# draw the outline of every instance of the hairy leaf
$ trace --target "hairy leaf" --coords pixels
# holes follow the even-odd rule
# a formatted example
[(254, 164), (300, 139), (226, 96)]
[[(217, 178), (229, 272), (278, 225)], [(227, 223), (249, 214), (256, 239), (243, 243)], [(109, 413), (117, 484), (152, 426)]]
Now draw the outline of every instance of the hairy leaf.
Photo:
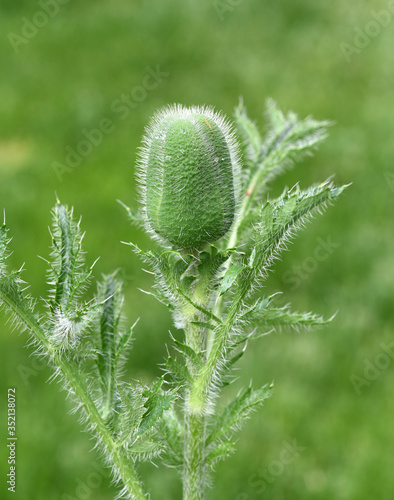
[(319, 121), (315, 120), (310, 117), (300, 120), (295, 113), (290, 112), (286, 115), (280, 110), (278, 106), (272, 99), (267, 100), (266, 114), (269, 124), (269, 131), (264, 141), (262, 162), (256, 166), (261, 170), (261, 178), (266, 182), (272, 179), (287, 167), (292, 165), (295, 160), (300, 160), (305, 154), (309, 154), (327, 135), (327, 128), (332, 123), (328, 121)]
[(174, 382), (177, 386), (185, 386), (189, 385), (192, 381), (190, 373), (185, 363), (180, 363), (176, 360), (170, 356), (166, 359), (165, 367), (167, 371), (168, 371), (172, 378)]
[(120, 205), (126, 210), (130, 222), (140, 227), (142, 227), (144, 223), (144, 220), (142, 214), (136, 210), (132, 209), (134, 208), (129, 207), (119, 200), (117, 200)]
[(255, 245), (248, 264), (252, 267), (260, 269), (269, 267), (275, 255), (288, 240), (293, 232), (309, 217), (315, 212), (324, 209), (327, 203), (339, 196), (347, 186), (335, 187), (328, 183), (320, 184), (303, 191), (296, 187), (290, 191), (286, 191), (282, 196), (275, 200), (266, 202), (261, 211), (261, 221), (255, 233)]
[(176, 394), (174, 390), (166, 391), (161, 390), (164, 379), (160, 378), (154, 383), (152, 387), (146, 388), (141, 395), (146, 399), (144, 403), (145, 411), (138, 429), (138, 435), (142, 435), (155, 425), (158, 420), (162, 417), (164, 411), (169, 410), (173, 401), (175, 400)]
[(181, 467), (183, 464), (184, 440), (184, 429), (173, 408), (169, 408), (171, 409), (164, 411), (162, 416), (157, 425), (157, 433), (160, 440), (164, 446), (164, 450), (163, 459), (168, 466), (173, 467)]
[(6, 270), (6, 266), (5, 262), (8, 255), (8, 249), (9, 239), (7, 238), (7, 234), (8, 230), (5, 224), (6, 223), (3, 223), (0, 228), (0, 278), (4, 275)]
[(284, 326), (291, 326), (296, 328), (303, 327), (322, 326), (329, 323), (331, 319), (326, 320), (321, 316), (308, 312), (306, 313), (292, 312), (289, 305), (279, 308), (271, 308), (258, 306), (253, 308), (252, 308), (241, 317), (241, 320), (245, 320), (255, 325), (274, 328)]
[[(208, 447), (215, 443), (221, 445), (225, 442), (240, 428), (242, 424), (250, 415), (256, 409), (270, 396), (273, 388), (272, 384), (255, 390), (250, 387), (244, 391), (239, 395), (228, 405), (220, 416), (216, 418), (206, 442)], [(216, 447), (212, 445), (212, 450)]]
[(237, 278), (240, 273), (244, 270), (244, 266), (233, 264), (227, 269), (226, 274), (225, 274), (222, 281), (219, 291), (219, 296), (224, 294), (232, 285)]
[(242, 99), (239, 104), (235, 109), (234, 116), (237, 129), (242, 139), (246, 149), (245, 154), (247, 162), (251, 165), (256, 164), (259, 160), (261, 153), (263, 141), (256, 125), (247, 115), (246, 109), (243, 104)]
[(72, 307), (75, 298), (84, 290), (83, 286), (91, 275), (92, 268), (86, 271), (82, 269), (84, 258), (82, 247), (83, 234), (80, 229), (80, 224), (73, 221), (73, 213), (58, 201), (53, 211), (52, 249), (52, 261), (49, 271), (52, 287), (52, 298), (50, 302), (52, 311), (59, 309), (66, 311)]

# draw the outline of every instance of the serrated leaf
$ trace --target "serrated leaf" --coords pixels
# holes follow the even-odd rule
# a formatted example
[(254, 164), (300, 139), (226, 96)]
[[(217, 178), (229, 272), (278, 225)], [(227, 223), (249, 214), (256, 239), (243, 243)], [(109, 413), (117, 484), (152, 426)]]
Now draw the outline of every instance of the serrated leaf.
[(226, 364), (228, 369), (231, 369), (236, 362), (240, 360), (243, 357), (245, 350), (243, 349), (231, 357), (229, 359)]
[(305, 313), (292, 312), (288, 305), (281, 308), (271, 308), (256, 310), (250, 313), (248, 318), (251, 322), (260, 326), (276, 327), (281, 326), (304, 327), (320, 326), (328, 324), (331, 320), (331, 319), (326, 320), (320, 316), (309, 312)]
[(151, 439), (147, 438), (142, 438), (138, 435), (137, 438), (133, 444), (128, 448), (128, 453), (132, 455), (134, 460), (145, 461), (150, 461), (158, 456), (163, 452), (164, 448), (161, 444)]
[(160, 440), (164, 445), (163, 459), (168, 467), (179, 467), (183, 466), (184, 440), (184, 428), (182, 424), (179, 420), (173, 408), (164, 412), (162, 417), (159, 421), (157, 427), (157, 433)]
[(248, 339), (248, 335), (237, 336), (237, 341), (234, 341), (232, 345), (228, 348), (226, 353), (227, 359), (223, 368), (223, 373), (220, 382), (217, 382), (218, 387), (223, 388), (229, 385), (234, 381), (234, 377), (232, 373), (232, 370), (236, 362), (241, 359), (245, 352), (245, 348), (242, 349), (234, 355), (230, 355), (237, 347)]
[(7, 238), (7, 234), (8, 230), (4, 222), (0, 227), (0, 279), (5, 274), (6, 266), (5, 262), (8, 254), (8, 247), (9, 239)]
[(197, 285), (202, 289), (209, 289), (212, 285), (213, 281), (217, 275), (224, 264), (228, 259), (233, 252), (234, 251), (230, 249), (225, 251), (220, 252), (216, 247), (212, 246), (210, 248), (210, 252), (204, 251), (199, 254), (199, 262), (198, 266), (199, 280)]
[(74, 300), (84, 291), (84, 286), (91, 275), (92, 267), (87, 270), (81, 269), (84, 262), (84, 257), (82, 249), (82, 243), (83, 235), (80, 229), (79, 224), (74, 221), (72, 211), (68, 210), (67, 207), (57, 202), (53, 211), (53, 215), (54, 221), (53, 225), (52, 256), (52, 261), (49, 271), (50, 279), (53, 284), (51, 301), (52, 313), (57, 309), (66, 311), (72, 308), (74, 304)]
[(144, 390), (142, 396), (146, 399), (144, 403), (146, 410), (142, 417), (142, 419), (138, 429), (137, 435), (140, 436), (147, 432), (151, 428), (155, 425), (158, 420), (162, 417), (164, 411), (170, 409), (172, 403), (176, 398), (176, 394), (174, 390), (164, 391), (161, 389), (163, 382), (163, 377), (153, 384), (153, 386)]
[[(152, 267), (156, 275), (156, 287), (160, 290), (159, 294), (151, 293), (162, 302), (170, 304), (173, 295), (178, 295), (180, 290), (184, 294), (188, 294), (192, 286), (196, 280), (196, 276), (187, 273), (195, 257), (189, 254), (183, 255), (179, 252), (175, 250), (167, 250), (159, 254), (151, 251), (143, 251), (136, 245), (132, 243), (128, 243), (136, 254), (140, 255), (142, 259)], [(160, 299), (160, 295), (165, 295), (166, 301)]]
[(40, 323), (39, 317), (34, 312), (34, 304), (29, 296), (25, 297), (20, 286), (24, 284), (20, 277), (20, 271), (14, 271), (7, 275), (0, 276), (0, 306), (3, 306), (10, 315), (13, 323), (17, 324), (21, 330), (29, 330), (34, 334), (36, 330), (42, 330), (42, 336), (39, 340), (43, 340), (44, 332)]
[(268, 296), (261, 299), (257, 300), (257, 302), (241, 315), (239, 319), (242, 321), (246, 321), (250, 320), (253, 316), (254, 314), (258, 314), (262, 311), (268, 308), (277, 293), (272, 295)]
[(217, 443), (215, 446), (211, 446), (207, 455), (207, 461), (210, 465), (214, 465), (221, 460), (226, 458), (233, 452), (235, 448), (235, 444), (229, 440)]
[(241, 265), (231, 264), (224, 276), (219, 290), (219, 296), (223, 295), (224, 293), (228, 291), (237, 278), (240, 273), (245, 269), (245, 267)]
[(186, 359), (189, 359), (197, 368), (201, 368), (202, 364), (201, 353), (196, 353), (193, 348), (187, 345), (176, 340), (174, 340), (174, 342), (178, 350), (178, 351), (182, 352)]
[(327, 182), (302, 191), (297, 187), (284, 193), (281, 197), (271, 202), (267, 202), (262, 209), (260, 226), (255, 236), (255, 256), (250, 264), (257, 268), (267, 268), (271, 263), (273, 257), (289, 238), (292, 232), (296, 229), (310, 216), (316, 211), (325, 207), (327, 203), (337, 197), (347, 186), (336, 188)]
[(176, 383), (176, 384), (181, 385), (187, 385), (192, 382), (192, 378), (188, 369), (186, 365), (180, 363), (176, 360), (170, 356), (166, 360), (165, 366), (168, 371), (171, 375)]
[(51, 317), (49, 334), (52, 344), (57, 348), (65, 352), (72, 348), (74, 349), (91, 327), (96, 317), (99, 316), (101, 304), (92, 301), (90, 303), (64, 311), (60, 308), (55, 310)]
[(108, 390), (108, 387), (112, 382), (116, 349), (120, 309), (122, 300), (120, 290), (120, 283), (111, 275), (104, 277), (104, 281), (99, 289), (99, 300), (102, 304), (99, 322), (100, 341), (99, 352), (97, 362), (102, 381), (104, 393)]
[(290, 112), (286, 115), (280, 110), (278, 106), (273, 100), (268, 99), (266, 109), (266, 115), (270, 125), (268, 133), (264, 140), (263, 152), (261, 164), (256, 167), (261, 170), (260, 180), (268, 181), (272, 179), (287, 167), (292, 165), (295, 160), (299, 160), (306, 154), (310, 153), (327, 135), (327, 128), (332, 123), (328, 121), (318, 121), (308, 117), (304, 119), (299, 119), (295, 113)]
[(117, 383), (116, 391), (120, 399), (118, 422), (119, 432), (119, 443), (125, 446), (135, 441), (138, 429), (142, 421), (142, 417), (146, 411), (144, 405), (145, 399), (142, 395), (144, 388), (139, 385), (134, 387), (129, 384), (121, 383)]
[(251, 164), (256, 163), (259, 159), (261, 153), (262, 143), (262, 139), (259, 131), (256, 125), (247, 115), (246, 109), (243, 104), (242, 99), (239, 104), (235, 109), (234, 115), (235, 119), (235, 124), (246, 148), (246, 159)]
[(240, 426), (243, 421), (250, 416), (251, 412), (263, 403), (263, 401), (269, 397), (272, 391), (273, 385), (266, 385), (261, 388), (255, 390), (250, 387), (244, 391), (227, 406), (221, 415), (217, 418), (207, 439), (207, 445), (208, 445), (219, 439), (222, 439), (232, 435)]

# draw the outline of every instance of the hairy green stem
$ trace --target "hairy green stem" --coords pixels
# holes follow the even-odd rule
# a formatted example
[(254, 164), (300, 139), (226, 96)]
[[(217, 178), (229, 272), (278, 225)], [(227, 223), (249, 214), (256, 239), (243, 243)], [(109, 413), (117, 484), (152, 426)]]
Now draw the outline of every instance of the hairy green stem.
[[(232, 331), (237, 316), (242, 306), (243, 300), (248, 292), (248, 286), (242, 284), (238, 289), (234, 297), (225, 321), (215, 329), (212, 345), (205, 364), (199, 376), (194, 382), (190, 395), (190, 401), (193, 411), (197, 413), (202, 410), (212, 387), (215, 375), (217, 373), (219, 365), (225, 351), (227, 342)], [(250, 276), (243, 281), (247, 284), (254, 279)], [(254, 273), (254, 270), (249, 270), (248, 273)]]
[(58, 367), (66, 380), (69, 387), (79, 400), (88, 416), (92, 425), (108, 452), (119, 476), (121, 478), (133, 500), (146, 500), (147, 497), (143, 490), (133, 465), (127, 458), (112, 437), (89, 394), (89, 392), (85, 382), (79, 373), (77, 367), (72, 366), (68, 359), (53, 347), (37, 319), (24, 307), (23, 303), (0, 290), (0, 301), (4, 303), (13, 313), (17, 315), (24, 325), (42, 345), (48, 353), (54, 365)]
[(183, 495), (183, 500), (203, 500), (205, 497), (205, 432), (206, 428), (205, 417), (203, 413), (197, 414), (193, 414), (190, 410), (185, 412), (185, 437), (184, 460)]
[(103, 444), (104, 444), (119, 475), (133, 500), (142, 500), (147, 498), (143, 490), (133, 465), (127, 458), (112, 437), (108, 429), (104, 423), (93, 401), (89, 395), (84, 381), (80, 376), (78, 372), (66, 362), (57, 354), (53, 361), (59, 366), (70, 386), (82, 404)]
[[(190, 391), (186, 393), (184, 413), (185, 433), (184, 458), (183, 485), (183, 500), (202, 500), (205, 498), (206, 470), (205, 444), (206, 438), (206, 418), (205, 411), (207, 402), (205, 398), (200, 401), (201, 411), (195, 412), (190, 402)], [(186, 338), (187, 344), (197, 352), (205, 353), (206, 345), (206, 330), (189, 322), (186, 326)], [(195, 365), (190, 361), (188, 361), (188, 368), (193, 380), (197, 379), (199, 375), (199, 371)]]

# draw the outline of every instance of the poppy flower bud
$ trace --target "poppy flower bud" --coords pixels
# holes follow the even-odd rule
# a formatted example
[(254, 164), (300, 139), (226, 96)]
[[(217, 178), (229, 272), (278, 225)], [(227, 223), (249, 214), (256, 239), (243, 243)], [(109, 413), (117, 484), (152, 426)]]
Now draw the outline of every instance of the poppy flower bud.
[(207, 107), (195, 107), (187, 108), (180, 105), (173, 105), (155, 114), (146, 130), (139, 165), (139, 180), (142, 187), (142, 200), (147, 229), (161, 239), (179, 249), (200, 248), (221, 238), (229, 231), (236, 214), (239, 171), (238, 145), (231, 128), (222, 115)]

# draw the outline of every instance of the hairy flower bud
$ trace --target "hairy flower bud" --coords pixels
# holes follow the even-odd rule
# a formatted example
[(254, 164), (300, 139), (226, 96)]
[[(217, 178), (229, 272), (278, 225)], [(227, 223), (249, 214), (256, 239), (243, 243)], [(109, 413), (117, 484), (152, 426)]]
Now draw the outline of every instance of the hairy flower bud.
[(230, 127), (222, 115), (206, 107), (195, 107), (187, 108), (180, 105), (173, 105), (156, 113), (147, 129), (140, 158), (139, 179), (142, 186), (143, 206), (147, 228), (159, 237), (179, 249), (199, 248), (220, 238), (228, 232), (236, 214), (239, 164), (238, 145)]

